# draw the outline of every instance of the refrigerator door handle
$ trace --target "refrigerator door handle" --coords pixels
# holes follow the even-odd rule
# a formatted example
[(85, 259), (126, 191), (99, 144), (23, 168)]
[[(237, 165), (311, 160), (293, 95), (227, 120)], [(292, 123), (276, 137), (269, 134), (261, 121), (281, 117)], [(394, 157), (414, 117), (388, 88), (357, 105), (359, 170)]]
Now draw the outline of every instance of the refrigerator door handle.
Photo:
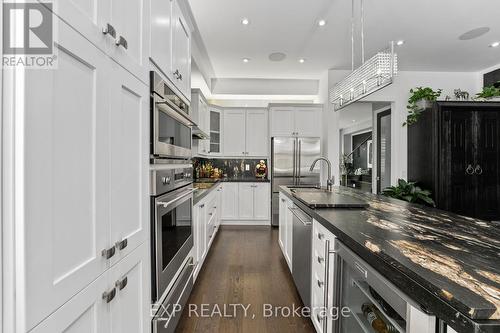
[(293, 171), (293, 185), (296, 185), (296, 140), (294, 140), (293, 143), (293, 167), (292, 165)]
[(298, 171), (298, 173), (297, 182), (299, 186), (301, 182), (301, 143), (302, 143), (300, 139), (298, 141), (298, 167), (297, 165)]

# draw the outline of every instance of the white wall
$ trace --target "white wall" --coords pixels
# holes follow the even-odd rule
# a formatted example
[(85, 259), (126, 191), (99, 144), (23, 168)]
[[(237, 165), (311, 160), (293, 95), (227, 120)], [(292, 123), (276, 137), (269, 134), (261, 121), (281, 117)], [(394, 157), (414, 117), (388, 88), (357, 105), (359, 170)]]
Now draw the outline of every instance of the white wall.
[[(434, 89), (443, 88), (442, 99), (447, 95), (453, 96), (453, 90), (459, 88), (469, 92), (471, 96), (481, 90), (482, 82), (482, 78), (475, 72), (399, 72), (393, 84), (365, 98), (363, 101), (372, 102), (390, 102), (392, 111), (392, 125), (391, 176), (391, 181), (394, 185), (398, 178), (407, 178), (407, 128), (401, 125), (406, 120), (407, 110), (406, 106), (410, 88), (420, 86), (429, 86)], [(339, 148), (340, 136), (340, 130), (338, 125), (340, 112), (348, 112), (348, 107), (335, 113), (330, 105), (328, 113), (326, 117), (328, 129), (326, 134), (328, 142), (328, 155), (332, 162), (336, 167), (334, 168), (336, 183), (340, 177), (338, 168), (340, 153)], [(332, 88), (336, 83), (347, 75), (350, 71), (345, 71), (329, 70), (329, 88)]]

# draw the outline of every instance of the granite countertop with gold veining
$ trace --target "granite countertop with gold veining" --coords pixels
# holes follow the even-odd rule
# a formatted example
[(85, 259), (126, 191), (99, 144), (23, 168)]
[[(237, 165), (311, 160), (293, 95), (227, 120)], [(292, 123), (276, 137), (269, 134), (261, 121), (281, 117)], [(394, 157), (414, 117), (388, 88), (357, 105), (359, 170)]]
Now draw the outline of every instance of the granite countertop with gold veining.
[(500, 332), (500, 223), (484, 221), (457, 215), (440, 210), (343, 187), (334, 190), (368, 201), (369, 205), (367, 209), (311, 209), (295, 198), (288, 188), (282, 186), (280, 190), (292, 199), (294, 203), (330, 230), (342, 242), (408, 295), (459, 332)]

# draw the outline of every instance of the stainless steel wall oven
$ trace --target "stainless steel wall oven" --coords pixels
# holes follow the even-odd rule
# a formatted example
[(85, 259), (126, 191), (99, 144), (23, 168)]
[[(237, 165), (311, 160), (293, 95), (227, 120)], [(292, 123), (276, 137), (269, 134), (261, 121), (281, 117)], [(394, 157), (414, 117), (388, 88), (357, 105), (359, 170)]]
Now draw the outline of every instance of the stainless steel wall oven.
[(191, 148), (192, 136), (191, 127), (195, 125), (190, 116), (189, 105), (184, 102), (170, 87), (168, 83), (156, 72), (150, 72), (151, 90), (151, 127), (150, 131), (151, 135), (150, 142), (151, 155), (155, 158), (186, 159), (190, 159), (192, 155)]
[(187, 168), (169, 169), (160, 169), (152, 170), (152, 196), (151, 200), (152, 204), (151, 210), (152, 214), (151, 236), (152, 242), (152, 256), (153, 302), (159, 301), (164, 297), (168, 287), (181, 267), (185, 262), (193, 246), (192, 222), (193, 190), (192, 183), (192, 167)]

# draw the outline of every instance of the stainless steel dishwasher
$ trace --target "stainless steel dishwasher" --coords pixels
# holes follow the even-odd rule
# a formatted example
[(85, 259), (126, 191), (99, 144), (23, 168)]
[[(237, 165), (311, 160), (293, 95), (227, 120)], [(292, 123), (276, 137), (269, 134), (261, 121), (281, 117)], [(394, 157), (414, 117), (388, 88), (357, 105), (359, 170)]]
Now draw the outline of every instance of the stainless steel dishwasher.
[(295, 205), (289, 208), (293, 215), (293, 227), (292, 274), (296, 287), (303, 302), (305, 307), (309, 307), (311, 302), (311, 273), (312, 221), (314, 220)]

